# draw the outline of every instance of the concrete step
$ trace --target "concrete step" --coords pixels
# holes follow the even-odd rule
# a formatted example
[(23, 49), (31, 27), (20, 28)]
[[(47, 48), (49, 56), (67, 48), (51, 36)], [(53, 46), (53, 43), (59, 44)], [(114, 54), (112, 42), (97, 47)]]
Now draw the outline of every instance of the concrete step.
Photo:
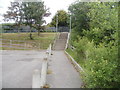
[(60, 35), (58, 39), (57, 38), (56, 43), (54, 49), (57, 50), (64, 50), (66, 45), (68, 33), (60, 33)]

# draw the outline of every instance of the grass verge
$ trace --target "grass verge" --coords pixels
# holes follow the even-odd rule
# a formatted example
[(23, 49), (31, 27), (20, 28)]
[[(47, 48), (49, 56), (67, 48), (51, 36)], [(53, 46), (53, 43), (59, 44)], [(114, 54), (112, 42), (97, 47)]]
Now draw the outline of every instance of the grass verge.
[[(52, 41), (53, 43), (53, 41), (55, 37), (55, 33), (41, 33), (38, 37), (38, 33), (32, 33), (33, 40), (32, 41), (29, 37), (29, 33), (2, 33), (1, 37), (0, 38), (3, 39), (2, 42), (3, 44), (7, 44), (9, 47), (10, 43), (10, 40), (14, 40), (12, 42), (12, 44), (19, 44), (23, 46), (24, 46), (25, 43), (26, 45), (27, 46), (28, 46), (32, 48), (41, 49), (47, 49), (47, 48)], [(15, 48), (3, 47), (3, 50), (21, 50), (21, 49), (19, 49)], [(23, 50), (24, 50), (23, 48), (22, 51)], [(15, 40), (17, 41), (14, 41)]]
[(76, 62), (81, 66), (84, 67), (85, 60), (83, 58), (83, 54), (82, 53), (78, 56), (75, 50), (71, 50), (69, 47), (67, 50), (66, 48), (66, 52), (71, 55)]

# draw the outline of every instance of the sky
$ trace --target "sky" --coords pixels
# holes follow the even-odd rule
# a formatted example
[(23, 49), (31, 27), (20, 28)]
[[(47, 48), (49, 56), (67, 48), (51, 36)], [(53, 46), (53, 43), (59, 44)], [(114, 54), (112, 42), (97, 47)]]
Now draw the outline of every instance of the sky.
[[(60, 9), (67, 11), (69, 10), (67, 10), (70, 4), (76, 1), (77, 0), (41, 0), (45, 2), (44, 3), (48, 9), (49, 7), (50, 9), (51, 15), (50, 16), (45, 18), (45, 19), (47, 23), (50, 23), (53, 17), (57, 11), (58, 10), (62, 10)], [(10, 7), (10, 1), (15, 1), (13, 0), (1, 0), (0, 3), (0, 23), (3, 23), (3, 19), (2, 21), (3, 17), (1, 15), (5, 13), (7, 11), (8, 7), (9, 5)]]

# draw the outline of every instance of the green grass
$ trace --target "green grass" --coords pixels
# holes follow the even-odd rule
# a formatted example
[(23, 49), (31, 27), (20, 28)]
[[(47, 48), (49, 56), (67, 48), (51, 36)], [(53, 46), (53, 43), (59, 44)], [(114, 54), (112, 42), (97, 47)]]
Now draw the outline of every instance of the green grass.
[(75, 55), (74, 51), (73, 51), (69, 48), (65, 50), (75, 59)]
[(49, 38), (49, 39), (53, 38), (53, 37), (55, 33), (41, 33), (39, 37), (37, 34), (38, 33), (32, 33), (33, 39), (34, 40), (30, 40), (29, 35), (29, 33), (2, 33), (1, 38), (5, 39), (18, 40), (25, 40), (29, 41), (38, 40)]
[(1, 50), (4, 48), (0, 47), (0, 51)]
[[(4, 39), (8, 39), (7, 40), (3, 40), (2, 43), (8, 43), (9, 45), (11, 39), (12, 40), (19, 40), (17, 41), (21, 40), (19, 41), (25, 41), (27, 45), (28, 46), (29, 45), (31, 47), (35, 48), (36, 47), (40, 49), (47, 49), (47, 48), (52, 41), (53, 43), (53, 41), (55, 37), (55, 33), (41, 33), (38, 37), (38, 33), (32, 33), (33, 40), (32, 41), (29, 37), (29, 33), (2, 33), (2, 34), (0, 38)], [(13, 41), (12, 44), (22, 44), (20, 45), (24, 44), (22, 45), (26, 44), (23, 42), (21, 42)], [(11, 48), (5, 48), (5, 47), (2, 49), (6, 50), (13, 49)]]
[(80, 66), (84, 67), (84, 64), (86, 60), (83, 59), (83, 54), (81, 53), (80, 52), (79, 57), (77, 54), (75, 50), (71, 50), (69, 47), (67, 50), (66, 48), (66, 53), (67, 51), (69, 55), (70, 54), (73, 58)]
[(0, 50), (33, 50), (31, 49), (22, 49), (12, 48), (6, 47), (2, 47)]

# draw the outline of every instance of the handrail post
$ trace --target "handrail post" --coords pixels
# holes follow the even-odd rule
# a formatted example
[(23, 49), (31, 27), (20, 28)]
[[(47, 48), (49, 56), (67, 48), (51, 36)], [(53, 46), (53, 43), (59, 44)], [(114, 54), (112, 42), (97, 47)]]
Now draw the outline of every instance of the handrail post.
[(24, 49), (26, 49), (26, 41), (24, 44)]
[(68, 33), (68, 35), (66, 44), (65, 51), (68, 47), (70, 35), (70, 33)]

